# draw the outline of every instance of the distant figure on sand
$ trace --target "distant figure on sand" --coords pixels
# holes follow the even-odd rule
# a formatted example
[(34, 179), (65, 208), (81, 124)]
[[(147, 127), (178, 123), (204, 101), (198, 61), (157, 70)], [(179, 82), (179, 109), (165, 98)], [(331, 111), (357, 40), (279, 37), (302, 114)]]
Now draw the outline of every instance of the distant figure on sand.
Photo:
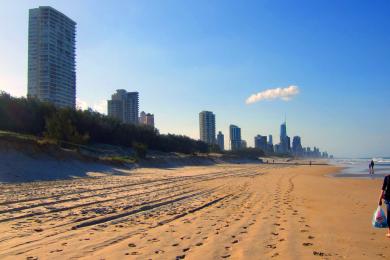
[(372, 159), (369, 165), (369, 172), (370, 174), (374, 174), (374, 162)]
[(382, 200), (383, 200), (387, 207), (387, 223), (389, 228), (388, 232), (386, 236), (389, 238), (390, 238), (390, 175), (386, 175), (388, 176), (385, 176), (379, 201), (379, 206), (383, 205), (382, 204)]

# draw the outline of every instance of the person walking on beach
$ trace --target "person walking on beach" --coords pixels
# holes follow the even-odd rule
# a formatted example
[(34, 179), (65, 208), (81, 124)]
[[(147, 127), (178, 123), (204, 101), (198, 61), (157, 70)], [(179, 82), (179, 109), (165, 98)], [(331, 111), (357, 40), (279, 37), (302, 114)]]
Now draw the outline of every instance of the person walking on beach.
[(371, 176), (372, 172), (371, 167), (371, 163), (369, 163), (369, 173)]
[(383, 182), (381, 194), (379, 200), (379, 206), (381, 206), (383, 200), (387, 207), (387, 215), (386, 213), (387, 219), (387, 223), (389, 228), (388, 232), (386, 236), (389, 238), (390, 238), (390, 175), (385, 176), (385, 177)]
[(371, 160), (370, 165), (370, 174), (374, 174), (374, 162), (375, 161)]

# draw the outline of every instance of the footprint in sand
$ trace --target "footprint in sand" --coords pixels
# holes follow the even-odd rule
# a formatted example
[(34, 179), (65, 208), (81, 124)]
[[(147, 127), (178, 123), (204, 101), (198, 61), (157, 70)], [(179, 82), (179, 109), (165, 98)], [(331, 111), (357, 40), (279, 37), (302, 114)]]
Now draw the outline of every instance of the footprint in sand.
[(272, 244), (268, 244), (267, 246), (266, 244), (266, 247), (272, 249), (276, 249), (276, 245)]
[(136, 247), (136, 244), (132, 243), (129, 243), (128, 246), (129, 247), (134, 248), (132, 247)]
[(190, 250), (190, 248), (185, 248), (181, 251), (186, 252)]
[(201, 242), (200, 242), (196, 244), (196, 246), (200, 246), (204, 244)]
[(175, 259), (184, 259), (185, 257), (185, 255), (180, 255), (175, 257), (177, 258)]
[(239, 242), (238, 240), (235, 240), (231, 243), (234, 244), (235, 244)]
[(179, 245), (180, 244), (176, 243), (171, 245), (173, 246), (174, 247), (175, 247)]
[(330, 256), (330, 254), (327, 254), (323, 252), (317, 251), (313, 251), (313, 255), (318, 256)]
[(230, 257), (230, 253), (229, 255), (224, 255), (220, 257), (222, 258), (229, 258)]
[(314, 244), (307, 242), (301, 244), (304, 246), (311, 246)]

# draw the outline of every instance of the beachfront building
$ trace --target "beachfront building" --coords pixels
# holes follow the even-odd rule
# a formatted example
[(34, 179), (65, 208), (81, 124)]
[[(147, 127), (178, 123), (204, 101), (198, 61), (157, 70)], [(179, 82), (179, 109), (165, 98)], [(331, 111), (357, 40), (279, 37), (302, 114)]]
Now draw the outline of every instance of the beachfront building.
[(273, 136), (270, 134), (268, 137), (268, 143), (269, 145), (273, 145)]
[(273, 136), (270, 134), (270, 135), (268, 137), (267, 152), (272, 154), (273, 152), (274, 154)]
[(40, 6), (40, 8), (29, 9), (28, 46), (28, 91), (27, 96), (30, 98), (36, 98), (42, 101), (49, 102), (59, 107), (68, 107), (75, 108), (76, 102), (76, 74), (75, 49), (76, 23), (65, 15), (51, 7), (47, 6)]
[(258, 135), (254, 137), (254, 140), (255, 148), (260, 149), (265, 152), (267, 151), (267, 136), (264, 136)]
[(285, 122), (281, 124), (280, 129), (280, 143), (282, 143), (285, 139), (287, 135), (287, 133), (286, 122)]
[(290, 142), (290, 138), (291, 137), (287, 136), (287, 131), (286, 122), (285, 122), (281, 124), (280, 131), (280, 143), (278, 149), (278, 153), (286, 154), (290, 152), (291, 148)]
[(107, 106), (108, 116), (115, 118), (119, 120), (124, 123), (138, 124), (139, 120), (138, 116), (139, 106), (139, 92), (128, 92), (123, 89), (119, 89), (112, 95), (111, 100), (107, 100)]
[(199, 113), (199, 122), (200, 136), (200, 140), (206, 143), (211, 144), (215, 144), (216, 140), (215, 119), (215, 114), (209, 111), (203, 111)]
[(237, 150), (241, 149), (242, 144), (241, 135), (241, 130), (238, 126), (234, 125), (230, 125), (229, 127), (230, 137), (230, 146), (231, 150)]
[(286, 153), (289, 153), (291, 150), (291, 140), (289, 136), (286, 136), (286, 144), (285, 144), (287, 148)]
[(222, 152), (224, 149), (224, 136), (221, 131), (219, 131), (217, 137), (217, 144)]
[(139, 124), (143, 125), (147, 125), (153, 127), (154, 127), (154, 115), (149, 113), (145, 113), (143, 110), (140, 114), (139, 120)]
[(293, 137), (292, 148), (292, 154), (296, 156), (301, 156), (303, 155), (303, 151), (302, 147), (301, 140), (300, 136), (295, 136)]

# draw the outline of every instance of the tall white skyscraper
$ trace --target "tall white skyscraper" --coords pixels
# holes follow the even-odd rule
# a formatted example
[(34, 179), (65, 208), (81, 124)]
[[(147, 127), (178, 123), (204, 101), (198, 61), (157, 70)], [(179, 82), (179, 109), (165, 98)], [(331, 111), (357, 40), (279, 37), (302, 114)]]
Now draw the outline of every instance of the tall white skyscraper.
[(108, 100), (107, 105), (108, 116), (116, 118), (124, 123), (138, 124), (139, 122), (138, 114), (139, 114), (139, 92), (128, 92), (123, 89), (119, 89), (114, 95), (113, 93), (111, 100)]
[(75, 44), (76, 26), (75, 22), (60, 12), (51, 7), (45, 6), (40, 6), (39, 8), (29, 9), (29, 16), (28, 43), (28, 97), (37, 98), (40, 100), (50, 102), (59, 107), (68, 107), (75, 108), (76, 98)]
[(209, 111), (203, 111), (199, 113), (199, 120), (200, 136), (200, 140), (209, 144), (215, 144), (216, 140), (215, 119), (215, 114)]

